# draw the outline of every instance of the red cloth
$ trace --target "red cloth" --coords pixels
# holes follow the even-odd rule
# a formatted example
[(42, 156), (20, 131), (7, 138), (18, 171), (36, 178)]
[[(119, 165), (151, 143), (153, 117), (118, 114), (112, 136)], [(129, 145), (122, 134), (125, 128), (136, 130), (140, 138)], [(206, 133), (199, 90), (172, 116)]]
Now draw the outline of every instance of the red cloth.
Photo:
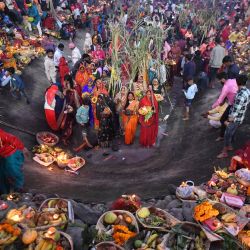
[(140, 144), (143, 146), (150, 146), (155, 145), (158, 132), (158, 125), (159, 121), (158, 112), (158, 103), (153, 94), (153, 104), (155, 105), (152, 105), (152, 100), (149, 100), (146, 96), (141, 99), (139, 106), (139, 108), (146, 106), (154, 106), (155, 110), (155, 112), (151, 118), (150, 118), (146, 123), (144, 119), (145, 117), (141, 115), (139, 117), (139, 121), (141, 125), (140, 138)]
[(4, 157), (4, 158), (8, 157), (14, 153), (17, 151), (15, 150), (21, 150), (21, 152), (24, 148), (24, 146), (20, 139), (13, 135), (8, 133), (1, 129), (0, 130), (0, 157)]
[(77, 83), (75, 83), (74, 89), (75, 89), (80, 97), (82, 96), (82, 87)]
[(58, 68), (59, 66), (60, 83), (61, 81), (62, 86), (64, 86), (64, 77), (71, 72), (70, 71), (70, 70), (67, 63), (65, 58), (63, 57), (61, 57), (59, 63)]
[(43, 26), (48, 29), (51, 30), (55, 30), (55, 23), (56, 23), (54, 18), (49, 16), (48, 17), (47, 16), (43, 22)]
[(59, 128), (58, 123), (57, 125), (56, 115), (54, 110), (45, 109), (45, 112), (46, 120), (49, 126), (52, 130), (57, 131)]
[(236, 151), (236, 154), (233, 158), (232, 156), (231, 163), (229, 169), (231, 171), (235, 171), (239, 168), (248, 168), (250, 171), (250, 141), (248, 142), (247, 142), (244, 148)]
[(230, 29), (231, 31), (230, 26), (227, 26), (222, 30), (221, 35), (222, 41), (225, 43), (228, 39), (231, 32)]
[(106, 58), (104, 50), (100, 49), (94, 51), (90, 54), (92, 55), (93, 59), (100, 60), (105, 60), (105, 56)]
[[(45, 112), (46, 120), (49, 126), (52, 130), (56, 131), (58, 130), (58, 126), (56, 118), (56, 116), (54, 108), (53, 109), (49, 109), (45, 107)], [(58, 90), (58, 86), (54, 85), (53, 85), (46, 91), (45, 100), (48, 105), (52, 106), (53, 102), (55, 99), (56, 93)]]
[(53, 85), (47, 90), (46, 95), (46, 102), (50, 105), (52, 105), (53, 100), (54, 101), (56, 93), (58, 90), (58, 86), (54, 85)]

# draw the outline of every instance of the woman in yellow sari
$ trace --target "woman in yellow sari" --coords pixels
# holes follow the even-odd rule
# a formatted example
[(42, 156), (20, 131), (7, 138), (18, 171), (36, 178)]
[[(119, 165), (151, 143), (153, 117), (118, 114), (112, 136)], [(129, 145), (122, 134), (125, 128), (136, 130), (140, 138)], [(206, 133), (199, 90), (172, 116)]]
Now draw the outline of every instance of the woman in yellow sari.
[(125, 138), (125, 144), (127, 144), (128, 145), (133, 143), (135, 136), (137, 126), (138, 122), (138, 112), (139, 102), (136, 100), (134, 95), (133, 92), (128, 92), (126, 106), (125, 104), (124, 110), (122, 116), (124, 130)]

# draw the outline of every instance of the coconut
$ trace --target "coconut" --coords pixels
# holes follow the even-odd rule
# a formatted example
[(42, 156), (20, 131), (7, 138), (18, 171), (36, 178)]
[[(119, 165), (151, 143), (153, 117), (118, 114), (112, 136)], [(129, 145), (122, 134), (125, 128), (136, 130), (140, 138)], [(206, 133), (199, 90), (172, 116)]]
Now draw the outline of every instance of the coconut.
[(150, 212), (148, 208), (144, 207), (140, 208), (142, 209), (139, 209), (137, 213), (140, 218), (147, 218), (150, 214)]
[(30, 244), (35, 241), (38, 235), (37, 231), (32, 229), (28, 229), (27, 232), (26, 230), (22, 237), (22, 242), (27, 245)]
[(107, 212), (104, 217), (104, 222), (108, 224), (114, 224), (117, 219), (117, 215), (113, 212)]

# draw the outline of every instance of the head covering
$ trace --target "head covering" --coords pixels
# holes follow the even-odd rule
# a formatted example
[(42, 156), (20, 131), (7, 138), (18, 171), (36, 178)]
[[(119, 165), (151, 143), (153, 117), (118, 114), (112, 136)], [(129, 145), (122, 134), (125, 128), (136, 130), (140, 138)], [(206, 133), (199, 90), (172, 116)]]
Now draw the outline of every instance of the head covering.
[(70, 43), (69, 44), (69, 48), (71, 49), (75, 48), (75, 44), (72, 42)]
[(85, 38), (86, 39), (92, 39), (91, 34), (90, 33), (86, 33)]

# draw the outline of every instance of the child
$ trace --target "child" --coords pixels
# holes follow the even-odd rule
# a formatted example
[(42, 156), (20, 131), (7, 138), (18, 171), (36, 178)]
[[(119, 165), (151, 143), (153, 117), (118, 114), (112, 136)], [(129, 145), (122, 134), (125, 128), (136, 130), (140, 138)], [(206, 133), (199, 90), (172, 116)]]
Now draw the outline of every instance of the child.
[(20, 76), (19, 76), (15, 73), (15, 69), (12, 67), (11, 67), (6, 70), (6, 75), (7, 77), (10, 76), (10, 80), (11, 92), (12, 96), (19, 100), (21, 99), (21, 96), (24, 96), (27, 104), (31, 104), (30, 103), (29, 99), (25, 91), (24, 87), (24, 83)]
[(90, 109), (89, 104), (90, 100), (89, 97), (85, 97), (83, 100), (83, 102), (82, 106), (81, 106), (77, 109), (76, 118), (77, 123), (81, 125), (82, 127), (86, 128), (89, 123), (89, 111)]
[(187, 76), (187, 83), (188, 85), (187, 90), (183, 90), (185, 97), (185, 113), (183, 119), (184, 121), (189, 120), (189, 113), (192, 102), (193, 98), (194, 100), (195, 95), (198, 91), (197, 85), (194, 83), (193, 78), (189, 76), (188, 78)]

